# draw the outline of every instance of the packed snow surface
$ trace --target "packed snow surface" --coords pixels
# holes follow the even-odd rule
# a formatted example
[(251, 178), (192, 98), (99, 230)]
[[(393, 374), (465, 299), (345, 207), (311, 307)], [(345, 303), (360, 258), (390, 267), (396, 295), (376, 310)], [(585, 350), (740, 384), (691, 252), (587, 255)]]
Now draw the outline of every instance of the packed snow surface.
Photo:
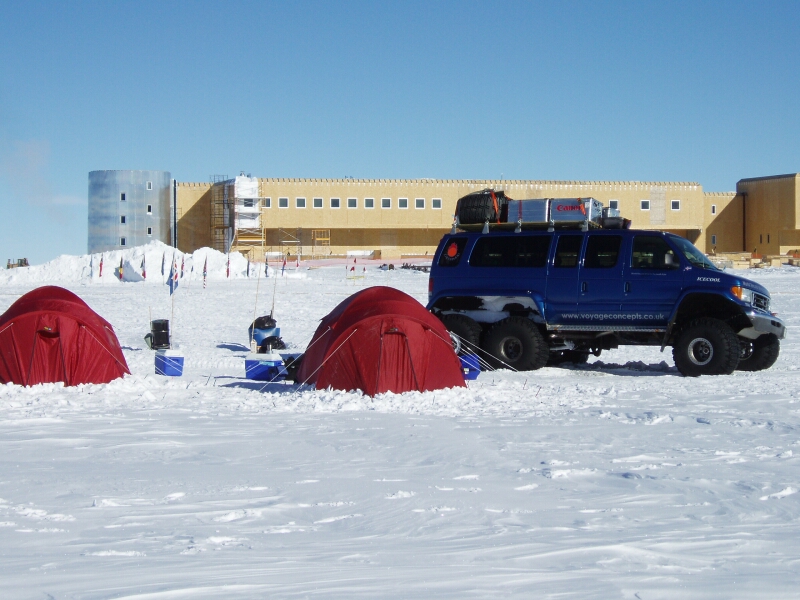
[[(206, 248), (184, 258), (184, 275), (171, 299), (160, 266), (173, 264), (172, 249), (155, 244), (105, 255), (103, 278), (97, 272), (99, 257), (62, 257), (47, 265), (4, 272), (0, 279), (0, 312), (34, 287), (54, 282), (75, 292), (115, 327), (132, 374), (107, 385), (0, 387), (0, 598), (601, 598), (796, 598), (800, 592), (800, 343), (795, 333), (800, 322), (800, 270), (790, 267), (741, 272), (765, 285), (790, 331), (777, 362), (769, 371), (690, 379), (678, 375), (668, 349), (629, 347), (605, 353), (588, 364), (521, 373), (484, 372), (465, 389), (374, 396), (244, 380), (248, 324), (272, 308), (291, 351), (302, 352), (322, 316), (350, 294), (371, 285), (392, 285), (426, 302), (428, 275), (408, 269), (383, 270), (359, 257), (332, 266), (272, 264), (269, 276), (239, 255), (231, 255), (231, 278), (226, 277), (227, 257)], [(175, 341), (186, 359), (183, 378), (155, 376), (154, 357), (142, 338), (155, 318), (170, 318)], [(209, 274), (204, 289), (201, 271), (207, 256)], [(147, 281), (139, 280), (143, 255), (146, 259)], [(127, 283), (116, 278), (121, 258)]]

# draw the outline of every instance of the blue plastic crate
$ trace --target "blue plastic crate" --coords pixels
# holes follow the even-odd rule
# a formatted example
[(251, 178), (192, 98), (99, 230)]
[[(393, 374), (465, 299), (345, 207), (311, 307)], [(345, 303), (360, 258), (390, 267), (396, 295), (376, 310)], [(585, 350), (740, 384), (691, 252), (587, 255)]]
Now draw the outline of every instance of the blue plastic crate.
[(477, 378), (481, 370), (478, 356), (473, 354), (466, 354), (459, 357), (461, 363), (462, 371), (465, 380), (473, 380)]
[(245, 372), (246, 378), (252, 380), (274, 382), (286, 380), (287, 372), (283, 359), (280, 355), (273, 353), (271, 354), (251, 354), (246, 357), (245, 362)]
[(159, 375), (170, 376), (182, 376), (184, 364), (184, 357), (177, 352), (170, 350), (158, 350), (155, 356), (155, 373)]

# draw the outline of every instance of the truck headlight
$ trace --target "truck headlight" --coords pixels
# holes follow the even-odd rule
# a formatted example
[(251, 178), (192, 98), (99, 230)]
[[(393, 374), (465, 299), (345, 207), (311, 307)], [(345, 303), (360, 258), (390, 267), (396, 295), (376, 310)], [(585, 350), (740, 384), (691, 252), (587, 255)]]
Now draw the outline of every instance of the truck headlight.
[(746, 303), (752, 305), (754, 300), (754, 294), (752, 290), (738, 286), (733, 286), (731, 289), (732, 294), (737, 297), (741, 301)]

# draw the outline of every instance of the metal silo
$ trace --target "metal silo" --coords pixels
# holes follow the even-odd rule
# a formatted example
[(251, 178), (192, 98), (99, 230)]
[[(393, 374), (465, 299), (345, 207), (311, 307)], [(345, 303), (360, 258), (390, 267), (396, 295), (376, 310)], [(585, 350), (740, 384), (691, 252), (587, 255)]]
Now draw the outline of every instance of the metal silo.
[(123, 170), (101, 170), (90, 172), (88, 178), (88, 253), (94, 253), (142, 245), (158, 239), (166, 244), (171, 244), (170, 214), (171, 174), (165, 171)]

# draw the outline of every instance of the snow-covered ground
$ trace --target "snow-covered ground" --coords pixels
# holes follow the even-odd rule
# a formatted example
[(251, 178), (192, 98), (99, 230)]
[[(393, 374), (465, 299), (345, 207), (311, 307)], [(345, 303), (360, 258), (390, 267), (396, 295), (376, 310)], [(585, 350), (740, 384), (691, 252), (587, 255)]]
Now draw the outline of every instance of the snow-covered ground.
[[(392, 285), (426, 302), (428, 275), (410, 270), (383, 271), (357, 263), (359, 279), (346, 279), (349, 266), (288, 267), (284, 277), (244, 277), (245, 259), (231, 257), (233, 279), (225, 279), (226, 258), (207, 249), (190, 256), (172, 307), (160, 270), (162, 247), (147, 247), (147, 282), (119, 283), (112, 274), (122, 255), (126, 271), (140, 268), (142, 248), (105, 256), (103, 279), (96, 274), (98, 257), (63, 257), (53, 264), (0, 275), (0, 313), (26, 291), (50, 281), (71, 289), (115, 326), (133, 375), (107, 385), (0, 387), (0, 598), (640, 598), (797, 598), (800, 594), (800, 340), (800, 269), (789, 267), (746, 272), (773, 292), (773, 306), (790, 327), (777, 364), (767, 372), (687, 379), (676, 373), (669, 350), (628, 348), (606, 353), (581, 368), (547, 368), (531, 373), (486, 372), (464, 389), (368, 398), (358, 393), (304, 390), (285, 383), (263, 384), (243, 379), (248, 323), (274, 306), (282, 336), (294, 351), (303, 351), (320, 318), (354, 291), (370, 285)], [(175, 339), (187, 357), (183, 378), (154, 376), (153, 356), (142, 340), (151, 318), (171, 318)], [(209, 284), (204, 290), (200, 273), (206, 253), (209, 257)]]

